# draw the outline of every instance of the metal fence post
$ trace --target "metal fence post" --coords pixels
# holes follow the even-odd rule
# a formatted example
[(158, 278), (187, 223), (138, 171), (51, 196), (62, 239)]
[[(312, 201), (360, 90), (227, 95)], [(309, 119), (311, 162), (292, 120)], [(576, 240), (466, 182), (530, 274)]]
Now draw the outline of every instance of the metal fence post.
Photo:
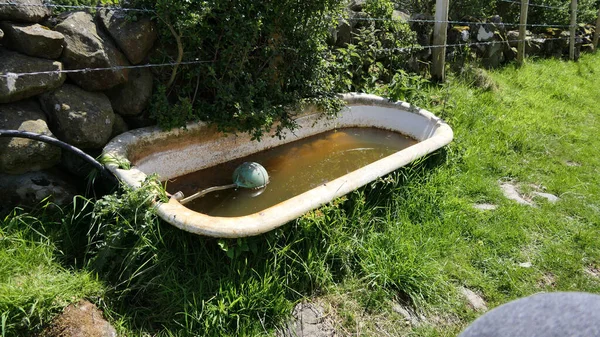
[(432, 48), (432, 78), (437, 81), (441, 82), (445, 81), (445, 60), (447, 37), (449, 0), (436, 0), (435, 19), (434, 30), (433, 45), (438, 47)]

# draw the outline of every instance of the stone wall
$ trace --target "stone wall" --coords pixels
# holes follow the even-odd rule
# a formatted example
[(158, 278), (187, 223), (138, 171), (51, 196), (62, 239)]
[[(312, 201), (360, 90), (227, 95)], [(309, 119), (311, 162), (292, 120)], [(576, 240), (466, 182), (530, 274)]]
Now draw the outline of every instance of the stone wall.
[[(466, 58), (479, 59), (484, 67), (495, 68), (516, 58), (516, 49), (519, 38), (518, 26), (514, 25), (509, 26), (504, 24), (500, 16), (495, 16), (485, 19), (470, 18), (462, 20), (463, 24), (459, 25), (453, 24), (448, 25), (447, 45), (460, 45), (447, 48), (446, 60), (451, 63), (455, 62), (460, 66)], [(526, 42), (526, 57), (568, 57), (569, 38), (569, 27), (563, 29), (548, 27), (536, 27), (536, 32), (527, 31)], [(433, 16), (425, 14), (410, 14), (402, 10), (394, 10), (392, 19), (406, 22), (416, 34), (417, 43), (425, 48), (421, 50), (412, 50), (412, 58), (407, 67), (418, 73), (421, 67), (431, 61), (431, 48), (425, 47), (433, 45)], [(357, 43), (356, 37), (361, 28), (370, 23), (366, 20), (369, 16), (363, 9), (364, 0), (352, 0), (348, 5), (345, 15), (346, 19), (341, 20), (337, 28), (331, 32), (329, 42), (332, 47), (344, 47), (349, 43)], [(586, 24), (580, 24), (576, 31), (576, 59), (581, 52), (592, 51), (592, 37), (596, 27)]]
[[(126, 69), (61, 73), (53, 71), (138, 65), (146, 61), (157, 37), (156, 27), (148, 18), (130, 20), (124, 13), (112, 10), (100, 10), (92, 14), (83, 10), (53, 15), (51, 8), (43, 6), (42, 0), (12, 0), (16, 5), (0, 6), (0, 74), (9, 74), (0, 78), (0, 129), (14, 129), (52, 136), (95, 155), (114, 136), (127, 130), (129, 121), (135, 122), (144, 112), (152, 94), (153, 74), (148, 68)], [(59, 174), (68, 172), (72, 174), (85, 175), (78, 160), (56, 147), (41, 142), (18, 138), (0, 138), (0, 204), (33, 204), (53, 193), (55, 201), (70, 201), (68, 197), (55, 195), (59, 192), (74, 192)], [(18, 76), (22, 73), (39, 73)]]

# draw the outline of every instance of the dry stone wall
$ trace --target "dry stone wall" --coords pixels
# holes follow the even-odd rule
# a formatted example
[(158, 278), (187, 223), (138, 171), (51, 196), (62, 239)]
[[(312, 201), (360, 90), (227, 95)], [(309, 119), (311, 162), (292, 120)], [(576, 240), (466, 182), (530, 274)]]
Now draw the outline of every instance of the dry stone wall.
[[(0, 6), (0, 74), (9, 74), (0, 78), (0, 129), (12, 129), (48, 135), (95, 154), (113, 137), (128, 130), (127, 119), (135, 120), (145, 112), (152, 93), (153, 75), (149, 69), (90, 71), (66, 74), (53, 71), (93, 68), (108, 68), (141, 64), (146, 61), (157, 38), (156, 26), (149, 18), (130, 19), (121, 13), (113, 10), (101, 10), (96, 13), (74, 11), (53, 15), (51, 8), (43, 6), (43, 0), (13, 0), (9, 6)], [(58, 148), (42, 142), (18, 138), (0, 138), (0, 204), (28, 204), (38, 202), (51, 194), (64, 193), (53, 197), (55, 201), (71, 201), (66, 193), (75, 193), (64, 181), (64, 173), (79, 169), (82, 165), (72, 165), (73, 158)], [(40, 74), (22, 75), (17, 74), (45, 72)], [(58, 188), (62, 181), (67, 187)], [(70, 174), (82, 175), (79, 171)]]

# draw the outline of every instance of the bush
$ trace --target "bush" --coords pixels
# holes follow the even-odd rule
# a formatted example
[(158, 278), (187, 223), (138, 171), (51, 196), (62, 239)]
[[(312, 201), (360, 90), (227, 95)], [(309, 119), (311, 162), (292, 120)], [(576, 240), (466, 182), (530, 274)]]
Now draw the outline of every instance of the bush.
[(328, 31), (341, 9), (341, 4), (336, 0), (309, 0), (300, 2), (288, 0), (266, 1), (230, 1), (218, 0), (200, 1), (138, 0), (131, 3), (136, 6), (155, 9), (161, 44), (153, 62), (173, 62), (177, 56), (176, 38), (180, 38), (184, 53), (183, 61), (202, 60), (206, 63), (180, 66), (174, 85), (165, 87), (171, 74), (171, 68), (159, 75), (159, 81), (163, 86), (157, 89), (150, 113), (165, 127), (178, 126), (189, 120), (203, 120), (216, 124), (222, 131), (237, 131), (250, 132), (256, 139), (278, 122), (278, 130), (295, 127), (294, 113), (303, 102), (319, 103), (330, 107), (335, 98), (327, 73), (323, 56), (326, 49), (325, 41)]

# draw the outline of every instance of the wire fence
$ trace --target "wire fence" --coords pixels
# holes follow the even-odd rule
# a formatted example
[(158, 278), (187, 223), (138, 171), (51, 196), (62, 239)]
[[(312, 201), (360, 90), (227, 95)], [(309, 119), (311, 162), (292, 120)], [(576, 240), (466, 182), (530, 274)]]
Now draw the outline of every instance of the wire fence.
[[(505, 23), (462, 21), (449, 20), (446, 18), (439, 20), (418, 19), (384, 18), (379, 17), (373, 18), (362, 18), (353, 18), (350, 20), (363, 21), (398, 21), (406, 23), (424, 23), (438, 25), (442, 24), (447, 26), (449, 24), (471, 26), (486, 26), (490, 25), (497, 26), (502, 25), (506, 27), (536, 27), (571, 28), (571, 32), (569, 36), (556, 38), (543, 38), (544, 41), (569, 40), (573, 43), (574, 37), (573, 19), (571, 25), (536, 24), (522, 23)], [(190, 65), (214, 62), (215, 61), (203, 61), (198, 59), (190, 61), (124, 66), (55, 70), (17, 73), (11, 72), (0, 74), (0, 78), (4, 78), (10, 81), (15, 80), (20, 77), (27, 76), (60, 74), (85, 73), (101, 71), (117, 71), (129, 69), (150, 68), (184, 65)], [(506, 40), (500, 41), (496, 40), (479, 42), (462, 42), (450, 44), (446, 43), (446, 37), (444, 36), (443, 43), (431, 45), (416, 45), (394, 48), (387, 48), (373, 49), (372, 51), (380, 53), (383, 52), (411, 52), (428, 49), (433, 50), (446, 48), (486, 46), (490, 45), (516, 43), (523, 44), (531, 39), (525, 39), (523, 35), (519, 35), (519, 40)], [(108, 6), (60, 5), (49, 2), (39, 4), (17, 3), (13, 1), (0, 0), (0, 6), (25, 6), (73, 9), (99, 10), (103, 9), (124, 11), (153, 13), (152, 9)], [(568, 9), (568, 6), (552, 6), (528, 3), (528, 6), (555, 10), (556, 9)], [(498, 0), (498, 1), (522, 5), (520, 1), (506, 0)]]

